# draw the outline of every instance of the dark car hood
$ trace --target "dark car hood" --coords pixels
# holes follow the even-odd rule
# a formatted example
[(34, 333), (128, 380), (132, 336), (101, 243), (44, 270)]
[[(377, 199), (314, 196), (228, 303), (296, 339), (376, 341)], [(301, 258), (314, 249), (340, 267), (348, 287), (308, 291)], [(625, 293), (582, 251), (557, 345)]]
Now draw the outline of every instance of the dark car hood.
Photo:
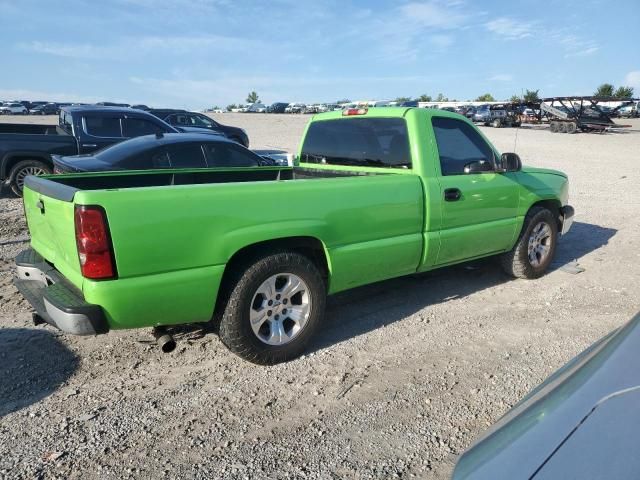
[[(627, 468), (623, 465), (613, 466), (621, 451), (637, 446), (640, 436), (640, 431), (637, 427), (640, 416), (637, 406), (640, 384), (640, 370), (637, 365), (640, 354), (640, 315), (636, 315), (629, 323), (598, 341), (556, 372), (528, 395), (492, 427), (488, 432), (460, 457), (453, 475), (454, 480), (569, 478), (637, 478), (640, 471), (635, 470), (633, 475), (582, 475), (575, 473), (582, 471), (575, 461), (585, 462), (591, 465), (598, 450), (605, 449), (597, 455), (609, 452), (608, 461), (600, 468), (610, 468), (605, 472), (613, 472), (615, 468)], [(637, 459), (625, 458), (629, 466), (640, 467)], [(624, 408), (631, 402), (636, 402), (633, 408)]]

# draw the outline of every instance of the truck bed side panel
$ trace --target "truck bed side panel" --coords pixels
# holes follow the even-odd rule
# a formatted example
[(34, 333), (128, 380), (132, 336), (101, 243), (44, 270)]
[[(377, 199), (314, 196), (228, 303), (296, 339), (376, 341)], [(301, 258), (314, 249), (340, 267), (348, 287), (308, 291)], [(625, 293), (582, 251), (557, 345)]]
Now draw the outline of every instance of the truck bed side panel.
[(23, 198), (26, 216), (31, 236), (31, 246), (78, 288), (82, 287), (83, 278), (81, 275), (75, 237), (74, 212), (74, 205), (71, 201), (60, 200), (43, 195), (26, 187)]
[[(175, 186), (119, 190), (78, 191), (75, 203), (102, 205), (106, 210), (112, 237), (119, 277), (115, 282), (85, 282), (83, 289), (87, 302), (102, 304), (114, 324), (121, 328), (154, 324), (161, 318), (166, 323), (205, 321), (210, 318), (224, 264), (241, 248), (262, 241), (295, 236), (314, 237), (322, 241), (329, 256), (331, 292), (416, 271), (422, 252), (423, 201), (420, 177), (408, 175), (378, 175), (306, 180)], [(129, 302), (138, 295), (144, 295), (146, 307), (137, 318), (119, 319), (120, 306)], [(170, 308), (171, 303), (181, 306), (182, 318), (174, 317), (180, 313)], [(195, 283), (186, 271), (202, 274)], [(111, 287), (110, 283), (131, 287)]]

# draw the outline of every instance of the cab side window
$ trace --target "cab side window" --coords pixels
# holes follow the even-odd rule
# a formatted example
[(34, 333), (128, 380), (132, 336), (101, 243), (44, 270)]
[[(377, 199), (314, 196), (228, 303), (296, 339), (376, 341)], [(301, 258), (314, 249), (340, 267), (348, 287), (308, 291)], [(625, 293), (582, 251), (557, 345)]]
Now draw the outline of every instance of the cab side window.
[(476, 130), (464, 121), (445, 117), (433, 117), (432, 122), (438, 150), (442, 175), (462, 175), (466, 166), (474, 162), (487, 162), (493, 169), (494, 163), (494, 155), (493, 151)]
[(250, 151), (229, 142), (205, 143), (203, 146), (207, 156), (207, 162), (210, 167), (246, 167), (259, 166), (261, 159), (257, 155)]

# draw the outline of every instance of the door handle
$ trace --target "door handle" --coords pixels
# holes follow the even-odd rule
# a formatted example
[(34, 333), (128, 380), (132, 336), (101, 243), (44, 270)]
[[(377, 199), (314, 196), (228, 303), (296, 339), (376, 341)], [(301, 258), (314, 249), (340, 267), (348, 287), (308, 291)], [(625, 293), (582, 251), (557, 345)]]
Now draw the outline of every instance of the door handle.
[(91, 148), (96, 147), (98, 146), (95, 144), (82, 144), (82, 147), (87, 147)]
[(461, 198), (462, 194), (460, 190), (457, 188), (448, 188), (444, 190), (444, 197), (445, 201), (457, 201)]

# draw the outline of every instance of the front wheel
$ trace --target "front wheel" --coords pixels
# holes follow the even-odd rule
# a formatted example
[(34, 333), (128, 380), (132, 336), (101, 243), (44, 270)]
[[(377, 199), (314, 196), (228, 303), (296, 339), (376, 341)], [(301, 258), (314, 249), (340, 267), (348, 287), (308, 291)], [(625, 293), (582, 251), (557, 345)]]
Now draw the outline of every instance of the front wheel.
[(247, 360), (257, 364), (271, 365), (290, 360), (302, 354), (317, 328), (324, 314), (326, 298), (326, 287), (323, 277), (317, 267), (305, 256), (293, 251), (285, 251), (271, 254), (261, 258), (246, 268), (236, 272), (231, 282), (231, 290), (220, 323), (219, 334), (222, 342), (234, 353)]
[(22, 194), (26, 177), (30, 175), (34, 175), (38, 176), (52, 173), (50, 166), (43, 162), (36, 160), (24, 160), (17, 163), (11, 170), (10, 176), (11, 180), (10, 185), (14, 193), (18, 196), (22, 196)]
[(523, 229), (514, 248), (501, 256), (501, 264), (506, 273), (516, 278), (534, 279), (540, 277), (546, 272), (554, 257), (558, 238), (558, 225), (554, 214), (545, 207), (533, 207), (525, 218)]

